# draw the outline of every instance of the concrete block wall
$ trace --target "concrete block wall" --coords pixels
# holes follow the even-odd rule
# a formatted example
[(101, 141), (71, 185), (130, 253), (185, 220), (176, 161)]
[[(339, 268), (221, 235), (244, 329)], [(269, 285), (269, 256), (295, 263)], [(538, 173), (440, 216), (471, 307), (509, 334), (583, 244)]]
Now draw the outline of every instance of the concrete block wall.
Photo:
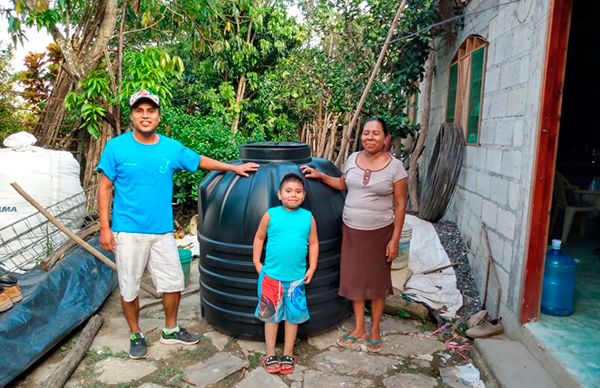
[(467, 146), (457, 187), (444, 218), (456, 222), (472, 253), (470, 260), (476, 282), (483, 293), (487, 253), (482, 233), (482, 223), (486, 223), (491, 250), (500, 284), (490, 284), (488, 308), (495, 312), (493, 301), (498, 290), (501, 294), (501, 310), (515, 319), (519, 316), (522, 280), (527, 246), (531, 185), (536, 142), (549, 6), (547, 0), (524, 0), (512, 3), (484, 0), (471, 2), (465, 9), (464, 27), (459, 30), (455, 41), (450, 42), (442, 38), (436, 41), (436, 59), (431, 101), (430, 130), (421, 167), (425, 171), (441, 123), (445, 120), (448, 86), (448, 72), (450, 63), (458, 48), (467, 37), (474, 34), (481, 36), (489, 42), (486, 66), (479, 146)]

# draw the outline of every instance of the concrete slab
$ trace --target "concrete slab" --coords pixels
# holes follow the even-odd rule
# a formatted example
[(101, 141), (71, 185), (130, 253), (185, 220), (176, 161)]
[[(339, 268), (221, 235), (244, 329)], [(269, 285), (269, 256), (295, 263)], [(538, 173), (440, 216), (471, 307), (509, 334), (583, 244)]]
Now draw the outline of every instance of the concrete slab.
[(271, 374), (266, 371), (263, 367), (256, 368), (244, 377), (244, 379), (234, 386), (237, 388), (261, 388), (265, 387), (274, 388), (287, 388), (288, 386), (282, 380), (278, 375)]
[(199, 363), (185, 370), (184, 373), (184, 378), (197, 386), (202, 387), (219, 382), (219, 381), (228, 376), (249, 365), (246, 361), (239, 358), (228, 353), (221, 352), (216, 354), (208, 360)]
[(438, 381), (434, 378), (427, 376), (420, 375), (414, 374), (400, 374), (388, 377), (383, 379), (383, 383), (386, 388), (433, 388), (438, 385)]
[(313, 359), (317, 365), (319, 370), (327, 372), (333, 372), (353, 376), (366, 374), (375, 376), (386, 374), (391, 367), (400, 361), (380, 355), (374, 355), (363, 352), (358, 352), (347, 349), (336, 348), (332, 348), (318, 355)]
[(380, 354), (393, 355), (403, 357), (414, 356), (418, 356), (422, 359), (427, 359), (425, 356), (445, 349), (444, 344), (437, 339), (402, 335), (392, 335), (383, 337), (384, 341), (384, 346)]
[(122, 384), (142, 378), (152, 373), (158, 369), (153, 363), (143, 360), (125, 360), (117, 358), (110, 358), (99, 362), (95, 365), (95, 371), (98, 375), (97, 380), (105, 384)]
[(364, 378), (357, 378), (311, 370), (305, 371), (304, 387), (333, 387), (356, 388), (365, 388), (374, 386), (375, 384), (372, 380)]
[[(558, 388), (558, 386), (544, 369), (520, 342), (507, 340), (485, 339), (476, 339), (474, 345), (478, 352), (482, 355), (486, 365), (484, 368), (489, 370), (500, 387), (511, 388), (519, 388), (523, 387), (532, 388)], [(474, 357), (474, 363), (482, 362)]]

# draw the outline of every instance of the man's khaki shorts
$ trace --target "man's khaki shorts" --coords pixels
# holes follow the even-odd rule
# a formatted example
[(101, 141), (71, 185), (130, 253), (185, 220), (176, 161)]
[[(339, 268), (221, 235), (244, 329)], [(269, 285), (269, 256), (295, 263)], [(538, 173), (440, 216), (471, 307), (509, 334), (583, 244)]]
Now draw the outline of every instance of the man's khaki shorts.
[(116, 250), (115, 254), (120, 292), (126, 303), (135, 300), (139, 293), (140, 283), (144, 270), (147, 265), (157, 292), (162, 293), (176, 292), (184, 290), (184, 276), (180, 262), (176, 242), (172, 233), (160, 234), (147, 234), (115, 232)]

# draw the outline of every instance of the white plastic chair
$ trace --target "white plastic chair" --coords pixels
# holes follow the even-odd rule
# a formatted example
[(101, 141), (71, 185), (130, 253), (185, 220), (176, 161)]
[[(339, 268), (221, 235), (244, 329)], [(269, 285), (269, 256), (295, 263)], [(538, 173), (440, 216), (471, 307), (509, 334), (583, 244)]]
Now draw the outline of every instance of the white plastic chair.
[[(564, 210), (564, 217), (561, 240), (564, 245), (568, 237), (575, 214), (581, 212), (590, 212), (596, 210), (594, 206), (591, 206), (582, 202), (580, 197), (581, 191), (577, 186), (571, 185), (565, 177), (557, 171), (555, 175), (553, 192), (556, 204), (556, 208)], [(585, 232), (585, 218), (584, 216), (581, 226), (581, 235), (583, 236)], [(553, 227), (556, 219), (556, 210), (552, 216), (551, 227)]]

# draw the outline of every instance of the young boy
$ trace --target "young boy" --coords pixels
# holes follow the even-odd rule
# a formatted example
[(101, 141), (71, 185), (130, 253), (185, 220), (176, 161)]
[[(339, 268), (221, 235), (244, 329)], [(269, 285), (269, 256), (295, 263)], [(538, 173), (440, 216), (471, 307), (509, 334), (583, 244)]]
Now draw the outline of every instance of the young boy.
[[(305, 197), (304, 181), (298, 174), (290, 173), (282, 178), (277, 196), (283, 205), (268, 209), (262, 218), (255, 236), (253, 247), (253, 263), (259, 275), (258, 284), (258, 293), (259, 301), (255, 315), (265, 323), (265, 336), (266, 356), (263, 362), (265, 369), (270, 373), (288, 374), (293, 372), (295, 364), (293, 349), (299, 323), (309, 320), (305, 289), (305, 285), (310, 283), (316, 269), (319, 250), (316, 224), (311, 212), (300, 207)], [(278, 326), (280, 321), (285, 321), (285, 339), (283, 355), (279, 361), (275, 354), (275, 349)], [(264, 266), (261, 262), (261, 258), (264, 242), (268, 235)], [(308, 270), (306, 266), (307, 251), (309, 260)]]

